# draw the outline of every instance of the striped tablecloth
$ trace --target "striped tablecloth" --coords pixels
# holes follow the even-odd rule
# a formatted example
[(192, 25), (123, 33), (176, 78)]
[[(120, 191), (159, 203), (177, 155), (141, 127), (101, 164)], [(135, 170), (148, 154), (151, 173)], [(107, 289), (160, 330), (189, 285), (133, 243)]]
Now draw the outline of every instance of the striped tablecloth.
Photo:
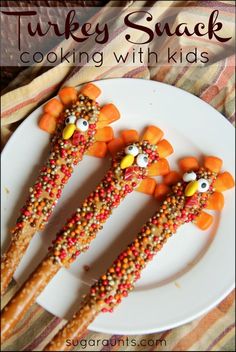
[[(34, 109), (51, 95), (55, 94), (61, 85), (76, 85), (99, 79), (122, 77), (128, 77), (150, 79), (167, 83), (185, 90), (200, 97), (222, 113), (233, 125), (235, 121), (235, 73), (235, 58), (232, 50), (226, 50), (224, 55), (221, 46), (214, 48), (215, 59), (214, 64), (199, 66), (192, 65), (186, 66), (172, 66), (168, 65), (149, 67), (146, 61), (141, 65), (118, 65), (95, 68), (87, 65), (80, 67), (61, 65), (51, 68), (42, 74), (38, 66), (23, 71), (11, 84), (2, 97), (2, 138), (4, 143), (9, 137), (16, 125)], [(231, 351), (235, 350), (235, 318), (234, 311), (235, 297), (233, 291), (216, 307), (204, 316), (183, 326), (160, 333), (138, 336), (124, 336), (100, 334), (88, 331), (83, 338), (83, 345), (77, 346), (73, 350), (96, 351), (156, 351), (192, 351)], [(49, 313), (38, 305), (34, 304), (2, 347), (3, 351), (19, 350), (24, 351), (40, 351), (43, 347), (65, 322)], [(191, 20), (200, 22), (202, 17), (209, 13), (209, 10), (219, 7), (228, 27), (232, 30), (235, 23), (234, 11), (235, 6), (233, 1), (205, 1), (193, 2), (179, 1), (187, 9), (188, 2), (195, 5), (195, 11), (189, 10)], [(123, 12), (135, 6), (149, 6), (149, 10), (157, 20), (162, 13), (163, 9), (161, 0), (156, 2), (130, 1), (119, 10)], [(112, 47), (120, 47), (120, 35), (124, 30), (118, 17), (111, 19), (113, 28)], [(182, 46), (206, 47), (209, 43), (198, 37), (191, 37), (191, 44), (183, 42)], [(2, 302), (3, 306), (16, 290), (16, 285), (13, 281)], [(175, 6), (176, 1), (166, 1), (165, 8)], [(102, 19), (104, 15), (104, 9), (98, 14)], [(135, 346), (131, 345), (131, 339), (135, 339)], [(109, 44), (103, 49), (109, 51)], [(127, 52), (131, 49), (127, 44)]]

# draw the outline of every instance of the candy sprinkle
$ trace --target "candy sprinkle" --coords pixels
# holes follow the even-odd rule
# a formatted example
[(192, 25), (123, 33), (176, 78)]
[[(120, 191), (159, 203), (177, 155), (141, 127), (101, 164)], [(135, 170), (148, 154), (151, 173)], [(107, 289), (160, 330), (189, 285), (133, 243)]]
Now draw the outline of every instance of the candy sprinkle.
[[(57, 129), (51, 140), (51, 147), (49, 159), (42, 168), (39, 176), (34, 186), (29, 189), (29, 197), (25, 205), (21, 210), (21, 214), (17, 220), (16, 226), (12, 229), (13, 238), (17, 237), (18, 232), (27, 226), (37, 229), (43, 229), (48, 220), (53, 209), (61, 196), (63, 188), (70, 178), (74, 168), (82, 158), (85, 151), (93, 144), (96, 131), (96, 124), (98, 119), (99, 107), (96, 102), (81, 94), (78, 94), (78, 98), (75, 104), (65, 110), (59, 117)], [(71, 139), (64, 141), (62, 134), (67, 118), (72, 115), (78, 116), (81, 118), (85, 118), (88, 124), (88, 128), (86, 132), (82, 132), (76, 131)]]
[[(117, 207), (124, 198), (135, 189), (144, 178), (147, 177), (147, 167), (140, 167), (137, 162), (137, 158), (132, 158), (131, 163), (123, 169), (121, 166), (121, 162), (127, 154), (127, 148), (125, 148), (112, 159), (110, 169), (106, 174), (102, 181), (97, 187), (85, 200), (82, 205), (67, 222), (63, 229), (57, 235), (52, 247), (51, 254), (52, 260), (62, 265), (69, 266), (75, 260), (78, 255), (88, 249), (89, 244), (96, 236), (96, 235), (111, 214), (113, 209)], [(159, 160), (159, 156), (157, 151), (157, 147), (145, 141), (143, 142), (137, 142), (132, 144), (138, 151), (139, 155), (148, 155), (147, 160), (147, 166)]]

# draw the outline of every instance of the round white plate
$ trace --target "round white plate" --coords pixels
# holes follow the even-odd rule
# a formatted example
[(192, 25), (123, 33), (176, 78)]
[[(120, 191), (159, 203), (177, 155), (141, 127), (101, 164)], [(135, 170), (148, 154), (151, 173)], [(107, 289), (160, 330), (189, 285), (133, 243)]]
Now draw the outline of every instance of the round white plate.
[[(135, 289), (112, 314), (108, 313), (101, 314), (89, 327), (90, 330), (107, 333), (130, 334), (139, 334), (155, 332), (175, 327), (190, 321), (209, 310), (227, 295), (234, 286), (234, 191), (226, 191), (225, 196), (225, 206), (221, 214), (214, 213), (215, 221), (208, 231), (202, 232), (191, 224), (184, 226), (168, 242), (163, 249), (145, 269)], [(121, 113), (121, 119), (113, 124), (116, 133), (123, 129), (134, 128), (141, 132), (148, 124), (157, 124), (165, 133), (165, 137), (173, 144), (175, 152), (169, 159), (173, 169), (176, 165), (176, 160), (187, 155), (200, 157), (204, 154), (220, 156), (224, 161), (224, 169), (234, 173), (234, 129), (224, 117), (210, 106), (196, 97), (181, 90), (158, 82), (134, 79), (109, 79), (96, 82), (102, 91), (99, 103), (115, 102)], [(69, 270), (62, 269), (39, 297), (37, 302), (50, 312), (60, 317), (69, 318), (79, 305), (82, 294), (88, 290), (90, 285), (105, 271), (121, 250), (134, 238), (141, 227), (158, 207), (157, 201), (144, 194), (133, 192), (114, 212), (87, 252), (81, 255)], [(20, 125), (7, 144), (2, 154), (2, 240), (4, 249), (10, 237), (8, 229), (13, 226), (19, 209), (27, 195), (27, 189), (36, 178), (38, 171), (48, 152), (49, 136), (37, 127), (37, 121), (42, 109), (38, 108)], [(99, 182), (109, 164), (109, 160), (101, 160), (91, 157), (85, 157), (77, 167), (60, 200), (48, 225), (43, 232), (36, 234), (14, 277), (19, 283), (23, 282), (44, 256), (53, 237), (73, 211)], [(85, 271), (85, 266), (89, 266), (89, 271)]]

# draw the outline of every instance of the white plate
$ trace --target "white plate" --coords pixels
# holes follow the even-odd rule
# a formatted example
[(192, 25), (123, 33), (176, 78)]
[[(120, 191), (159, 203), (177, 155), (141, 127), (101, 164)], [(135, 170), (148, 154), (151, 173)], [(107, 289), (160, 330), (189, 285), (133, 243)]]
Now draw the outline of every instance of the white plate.
[[(227, 295), (234, 286), (234, 191), (226, 191), (225, 196), (225, 207), (221, 214), (215, 214), (215, 221), (210, 230), (202, 232), (191, 224), (181, 228), (175, 236), (170, 239), (164, 248), (145, 269), (134, 291), (122, 303), (113, 314), (102, 314), (89, 326), (90, 330), (108, 333), (129, 334), (139, 334), (155, 332), (175, 327), (190, 321), (209, 310)], [(204, 154), (220, 156), (224, 161), (224, 169), (234, 173), (234, 129), (222, 115), (198, 98), (179, 89), (157, 82), (134, 79), (110, 79), (96, 82), (103, 92), (99, 103), (114, 102), (120, 110), (122, 118), (113, 125), (116, 132), (125, 128), (134, 128), (141, 131), (149, 124), (155, 124), (165, 131), (165, 137), (174, 145), (175, 153), (169, 158), (172, 168), (178, 158), (188, 155), (200, 156)], [(114, 212), (87, 252), (79, 257), (69, 270), (62, 269), (36, 301), (51, 313), (67, 319), (78, 305), (82, 295), (88, 287), (108, 266), (118, 254), (136, 235), (141, 226), (157, 208), (157, 203), (146, 195), (133, 192)], [(27, 194), (27, 190), (37, 175), (39, 166), (47, 155), (49, 136), (37, 127), (37, 121), (42, 109), (38, 108), (21, 124), (7, 144), (2, 154), (2, 240), (5, 246), (9, 239), (8, 227), (14, 224), (19, 209)], [(109, 162), (86, 156), (75, 171), (70, 181), (66, 186), (61, 199), (46, 229), (41, 233), (36, 234), (14, 277), (20, 283), (25, 280), (29, 272), (33, 270), (44, 256), (51, 240), (73, 210), (80, 205), (82, 200), (99, 182)], [(91, 268), (87, 273), (83, 268), (86, 264)]]

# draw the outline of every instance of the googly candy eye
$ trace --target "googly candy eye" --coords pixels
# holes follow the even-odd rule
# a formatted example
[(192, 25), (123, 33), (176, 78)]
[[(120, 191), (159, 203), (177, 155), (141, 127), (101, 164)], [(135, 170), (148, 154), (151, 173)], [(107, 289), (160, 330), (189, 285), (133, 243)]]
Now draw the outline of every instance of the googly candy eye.
[(136, 159), (137, 165), (141, 167), (147, 167), (148, 163), (148, 156), (145, 154), (139, 154)]
[(208, 180), (201, 178), (203, 179), (199, 179), (198, 182), (198, 191), (202, 193), (205, 192), (207, 192), (210, 186)]
[(76, 120), (76, 117), (73, 115), (71, 115), (67, 117), (65, 121), (66, 126), (68, 124), (74, 124)]
[(137, 156), (139, 152), (139, 150), (137, 146), (135, 145), (130, 145), (126, 147), (125, 150), (125, 154), (130, 155)]
[(183, 177), (183, 181), (188, 182), (196, 180), (196, 178), (197, 176), (195, 172), (187, 172), (185, 173), (184, 173)]
[(82, 132), (86, 132), (88, 130), (89, 126), (88, 121), (82, 118), (81, 118), (77, 120), (76, 125), (77, 129), (81, 131)]

